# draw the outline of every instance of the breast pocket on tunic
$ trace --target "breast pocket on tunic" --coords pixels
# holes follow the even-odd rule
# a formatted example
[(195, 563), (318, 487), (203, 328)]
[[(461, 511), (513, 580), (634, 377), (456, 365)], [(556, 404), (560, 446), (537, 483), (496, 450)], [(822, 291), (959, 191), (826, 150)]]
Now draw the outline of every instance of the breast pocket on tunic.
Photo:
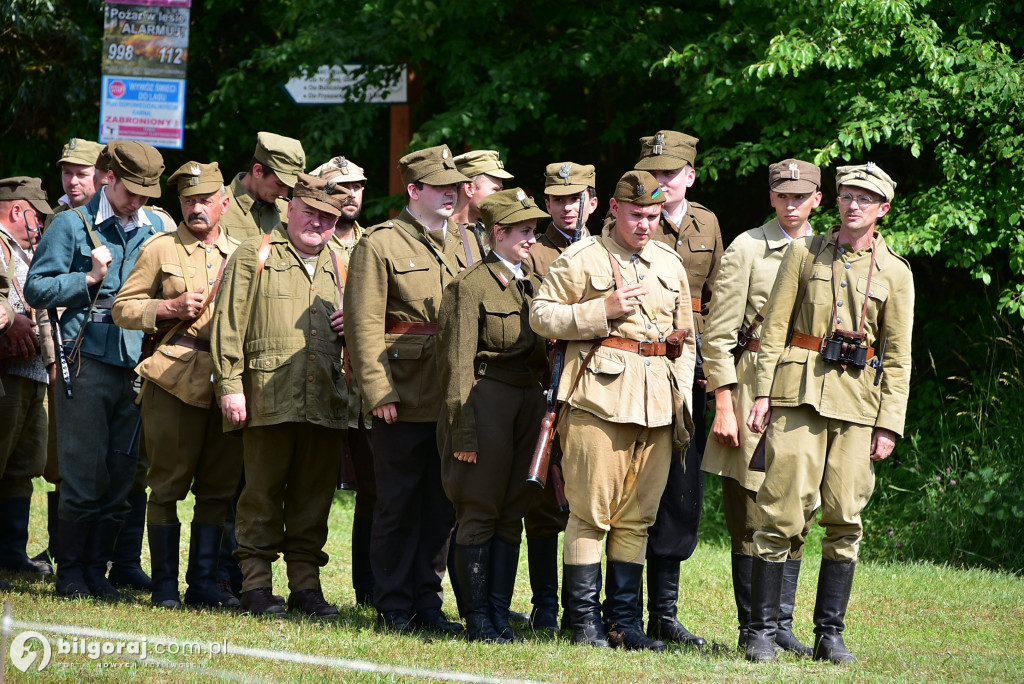
[(661, 290), (660, 294), (661, 300), (660, 304), (662, 313), (672, 315), (675, 309), (676, 303), (681, 290), (681, 283), (679, 279), (659, 274), (658, 279), (661, 285)]
[(437, 284), (430, 271), (433, 257), (426, 255), (411, 255), (409, 256), (388, 258), (387, 261), (397, 287), (399, 298), (405, 301), (416, 301), (425, 299), (434, 295)]
[(683, 255), (686, 268), (689, 273), (698, 274), (705, 277), (710, 273), (711, 265), (715, 243), (714, 238), (710, 236), (706, 237), (700, 236), (690, 236), (687, 240), (687, 250), (688, 254)]
[(299, 274), (298, 270), (303, 268), (299, 263), (283, 258), (273, 258), (267, 261), (264, 272), (266, 279), (265, 293), (268, 297), (279, 298), (296, 298), (308, 294), (308, 286), (305, 292), (300, 292), (295, 286), (297, 282), (302, 282), (303, 274)]
[[(163, 282), (162, 291), (165, 297), (175, 297), (186, 291), (187, 287), (180, 264), (174, 263), (162, 263), (160, 269)], [(195, 266), (189, 266), (188, 270), (189, 282), (193, 282), (193, 287), (198, 287), (194, 281), (196, 270)]]
[(482, 307), (484, 312), (483, 329), (484, 345), (491, 349), (506, 349), (512, 346), (520, 337), (522, 330), (522, 313), (519, 306), (513, 301), (497, 300), (483, 300)]
[[(863, 298), (866, 292), (868, 298), (867, 317), (868, 322), (873, 321), (877, 324), (889, 295), (888, 287), (884, 284), (876, 281), (872, 279), (870, 290), (868, 290), (867, 277), (860, 277), (857, 286), (857, 291), (860, 296), (860, 301), (863, 302)], [(858, 310), (856, 314), (859, 322), (860, 311)]]
[(605, 297), (609, 295), (615, 286), (614, 279), (612, 275), (595, 274), (590, 276), (587, 290), (584, 294), (583, 299), (585, 300), (597, 297)]
[(832, 274), (830, 265), (818, 265), (813, 269), (806, 287), (805, 301), (817, 306), (824, 306), (831, 309), (833, 303), (832, 284)]

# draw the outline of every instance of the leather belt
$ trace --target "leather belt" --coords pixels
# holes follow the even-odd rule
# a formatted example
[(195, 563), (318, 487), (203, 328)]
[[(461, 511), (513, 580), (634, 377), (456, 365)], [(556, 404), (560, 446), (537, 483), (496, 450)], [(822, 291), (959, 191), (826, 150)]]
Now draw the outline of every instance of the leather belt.
[(111, 309), (113, 306), (115, 300), (115, 296), (101, 296), (96, 299), (95, 303), (95, 307), (98, 308)]
[(93, 312), (90, 317), (91, 322), (100, 323), (111, 324), (115, 324), (111, 313)]
[(701, 298), (691, 298), (691, 308), (694, 313), (702, 313), (702, 302)]
[(437, 334), (437, 324), (433, 323), (405, 321), (385, 321), (385, 332), (396, 334), (407, 334), (433, 336)]
[[(789, 345), (820, 353), (822, 348), (823, 342), (822, 338), (797, 332), (793, 332), (790, 340)], [(875, 356), (873, 347), (867, 347), (866, 360), (870, 361)]]
[(642, 356), (666, 356), (666, 344), (663, 342), (658, 342), (638, 341), (626, 338), (614, 336), (612, 336), (601, 339), (600, 346), (613, 348), (638, 354)]
[(746, 344), (743, 349), (743, 351), (758, 352), (760, 348), (760, 338), (753, 338), (748, 340)]
[(170, 337), (167, 343), (209, 353), (211, 348), (209, 340), (204, 340), (191, 335), (180, 333), (176, 333)]

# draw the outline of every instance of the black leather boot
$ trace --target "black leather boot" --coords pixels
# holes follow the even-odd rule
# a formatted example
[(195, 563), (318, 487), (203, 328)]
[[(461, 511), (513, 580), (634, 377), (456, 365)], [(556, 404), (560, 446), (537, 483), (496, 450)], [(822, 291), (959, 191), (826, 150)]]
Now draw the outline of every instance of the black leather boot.
[(829, 661), (838, 664), (853, 664), (858, 662), (845, 645), (842, 634), (845, 628), (845, 617), (851, 592), (856, 561), (836, 561), (822, 558), (814, 611), (815, 637), (813, 656), (815, 660)]
[(127, 498), (130, 508), (115, 545), (112, 559), (113, 563), (109, 575), (109, 581), (116, 586), (133, 588), (145, 591), (152, 591), (152, 580), (143, 570), (141, 564), (141, 553), (145, 527), (147, 496), (145, 492), (131, 492)]
[(181, 603), (178, 590), (179, 568), (180, 523), (171, 524), (149, 524), (147, 528), (151, 558), (152, 578), (152, 591), (151, 602), (155, 605), (170, 609), (181, 608)]
[(492, 624), (501, 637), (510, 641), (522, 641), (523, 637), (515, 632), (509, 622), (509, 612), (513, 596), (520, 551), (519, 545), (512, 545), (495, 536), (491, 542), (491, 553), (489, 573), (489, 598)]
[[(240, 598), (243, 576), (237, 561), (232, 554), (238, 545), (234, 534), (237, 498), (236, 494), (235, 500), (228, 509), (225, 519), (217, 569), (217, 580), (222, 592), (230, 593), (235, 596)], [(279, 602), (283, 606), (284, 600), (282, 596)], [(275, 601), (279, 600), (275, 596)]]
[(84, 568), (86, 553), (86, 544), (91, 534), (92, 523), (59, 519), (57, 523), (59, 529), (55, 551), (55, 558), (57, 565), (56, 592), (62, 596), (75, 599), (90, 597), (92, 593), (84, 578)]
[(677, 619), (677, 607), (679, 592), (680, 561), (652, 558), (647, 559), (648, 598), (648, 610), (649, 616), (647, 632), (649, 638), (701, 648), (706, 644), (706, 640), (689, 632)]
[(49, 564), (52, 570), (55, 564), (54, 557), (56, 553), (58, 529), (58, 516), (59, 490), (55, 490), (47, 493), (47, 525), (48, 543), (46, 549), (30, 559), (36, 562)]
[(605, 638), (605, 632), (601, 614), (600, 594), (602, 585), (601, 563), (583, 565), (563, 564), (563, 591), (572, 625), (572, 639), (573, 643), (609, 648), (610, 644)]
[(557, 569), (558, 541), (557, 537), (552, 538), (542, 537), (527, 537), (528, 565), (533, 607), (530, 618), (530, 624), (533, 630), (555, 632), (559, 630), (558, 614), (559, 610), (558, 593), (558, 573)]
[(732, 563), (732, 579), (739, 629), (739, 635), (737, 645), (737, 650), (745, 652), (748, 640), (747, 631), (751, 614), (751, 579), (753, 556), (744, 554), (733, 553), (731, 557)]
[(764, 662), (776, 660), (775, 638), (783, 576), (785, 567), (785, 562), (771, 562), (755, 557), (752, 562), (751, 603), (750, 621), (748, 627), (748, 639), (745, 655), (747, 660), (754, 662)]
[(31, 497), (21, 497), (17, 498), (0, 498), (0, 568), (37, 575), (47, 575), (52, 573), (52, 567), (47, 563), (40, 563), (30, 559), (27, 555), (28, 529), (31, 506)]
[(509, 642), (496, 631), (491, 618), (489, 581), (491, 557), (491, 541), (483, 545), (454, 545), (454, 565), (462, 598), (461, 602), (467, 624), (467, 636), (470, 641), (478, 641), (504, 643)]
[(801, 643), (792, 631), (792, 625), (798, 581), (801, 565), (801, 559), (787, 559), (785, 565), (775, 641), (777, 647), (800, 656), (809, 656), (813, 653), (810, 648)]
[(372, 532), (373, 516), (355, 515), (353, 519), (351, 548), (352, 568), (352, 579), (357, 605), (371, 605), (372, 601), (375, 582), (369, 559), (370, 540)]
[(122, 526), (112, 521), (102, 521), (92, 524), (90, 534), (86, 542), (85, 551), (84, 578), (93, 596), (106, 600), (114, 601), (128, 599), (129, 597), (116, 589), (106, 576), (108, 562), (112, 558), (117, 538)]
[(185, 605), (217, 608), (221, 607), (236, 608), (240, 605), (239, 599), (232, 594), (223, 592), (217, 584), (217, 568), (224, 528), (220, 525), (214, 523), (192, 522), (191, 527), (191, 535), (188, 568), (186, 572), (186, 582), (188, 586), (185, 593), (184, 599)]
[(607, 578), (605, 586), (606, 599), (603, 608), (605, 625), (609, 643), (614, 647), (621, 647), (630, 650), (645, 650), (664, 651), (667, 647), (663, 641), (651, 639), (643, 632), (641, 616), (642, 609), (640, 595), (644, 566), (638, 563), (619, 562), (608, 560), (607, 565)]

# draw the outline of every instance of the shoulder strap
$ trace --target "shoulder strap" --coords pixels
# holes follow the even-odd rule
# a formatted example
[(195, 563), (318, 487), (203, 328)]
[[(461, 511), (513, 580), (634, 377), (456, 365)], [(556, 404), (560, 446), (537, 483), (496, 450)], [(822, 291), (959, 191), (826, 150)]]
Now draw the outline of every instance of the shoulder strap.
[(265, 233), (262, 237), (260, 247), (258, 251), (258, 256), (257, 267), (255, 273), (255, 278), (257, 281), (269, 257), (271, 249), (270, 238), (271, 237), (269, 233)]
[(91, 243), (92, 243), (94, 249), (104, 244), (95, 231), (92, 225), (80, 208), (75, 208), (74, 210), (82, 220)]
[(802, 304), (806, 291), (807, 285), (811, 276), (816, 258), (822, 248), (823, 243), (826, 237), (826, 234), (819, 234), (812, 237), (808, 253), (805, 257), (802, 268), (798, 285), (797, 295), (794, 301), (794, 307), (790, 317), (789, 330), (789, 334), (786, 341), (792, 334), (795, 323), (796, 316)]
[(469, 242), (466, 228), (464, 224), (458, 223), (457, 225), (463, 245), (464, 253), (466, 258), (467, 268), (473, 265), (474, 261), (470, 244)]
[(328, 246), (327, 248), (329, 252), (337, 281), (337, 285), (340, 301), (339, 307), (343, 307), (344, 293), (344, 288), (347, 281), (347, 270), (343, 264), (339, 260), (337, 253)]

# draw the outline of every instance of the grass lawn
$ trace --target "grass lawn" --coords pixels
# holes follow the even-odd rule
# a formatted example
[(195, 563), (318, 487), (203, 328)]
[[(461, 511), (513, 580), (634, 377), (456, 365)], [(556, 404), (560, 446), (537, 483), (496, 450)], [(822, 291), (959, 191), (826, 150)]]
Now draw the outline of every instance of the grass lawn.
[[(560, 682), (619, 682), (623, 684), (676, 681), (920, 682), (925, 681), (1024, 682), (1024, 579), (1011, 575), (922, 564), (892, 565), (862, 563), (857, 570), (845, 641), (862, 663), (847, 669), (788, 656), (769, 666), (749, 665), (734, 649), (737, 640), (727, 547), (704, 543), (682, 568), (680, 618), (689, 628), (715, 644), (702, 653), (675, 650), (666, 654), (633, 653), (577, 647), (562, 638), (534, 635), (525, 629), (526, 643), (516, 645), (483, 645), (426, 636), (396, 636), (375, 631), (373, 608), (355, 608), (349, 572), (349, 538), (353, 495), (339, 492), (331, 516), (331, 533), (327, 549), (333, 559), (323, 572), (325, 595), (341, 609), (341, 620), (326, 624), (294, 618), (260, 619), (223, 612), (168, 611), (151, 607), (145, 594), (134, 605), (62, 600), (55, 596), (52, 579), (28, 580), (8, 573), (1, 575), (15, 586), (4, 596), (16, 621), (68, 624), (145, 635), (171, 636), (182, 640), (227, 641), (229, 647), (277, 649), (334, 658), (358, 659), (388, 665), (458, 671), (487, 676)], [(179, 670), (138, 666), (126, 656), (103, 656), (94, 660), (85, 655), (55, 653), (47, 670), (24, 674), (13, 668), (8, 653), (3, 654), (8, 681), (83, 681), (121, 679), (136, 681), (210, 681), (221, 679), (248, 681), (406, 681), (411, 677), (304, 664), (280, 663), (239, 654), (160, 656)], [(813, 640), (811, 617), (817, 572), (820, 531), (814, 531), (799, 588), (794, 629), (807, 644)], [(37, 553), (45, 538), (45, 494), (37, 480), (29, 552)], [(529, 613), (529, 594), (524, 546), (513, 609)], [(275, 564), (275, 592), (287, 594), (283, 563)], [(182, 582), (188, 548), (186, 523), (182, 536)], [(454, 602), (446, 579), (446, 610), (454, 617)], [(181, 505), (178, 516), (186, 522), (192, 518), (189, 506)], [(148, 550), (144, 548), (144, 566), (148, 568)]]

